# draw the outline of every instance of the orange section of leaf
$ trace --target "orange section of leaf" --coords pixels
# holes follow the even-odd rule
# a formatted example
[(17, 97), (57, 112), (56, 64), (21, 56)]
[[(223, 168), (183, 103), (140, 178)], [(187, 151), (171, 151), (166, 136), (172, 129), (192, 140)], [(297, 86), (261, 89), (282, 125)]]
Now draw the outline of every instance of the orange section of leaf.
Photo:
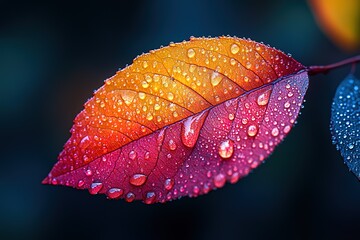
[(231, 99), (239, 96), (246, 92), (273, 81), (280, 77), (293, 73), (303, 68), (301, 64), (285, 54), (268, 46), (249, 40), (227, 37), (219, 38), (193, 38), (189, 41), (175, 44), (144, 54), (135, 59), (133, 64), (119, 71), (112, 77), (105, 81), (105, 85), (95, 92), (94, 96), (85, 105), (85, 109), (76, 117), (74, 126), (71, 130), (72, 134), (59, 158), (63, 160), (73, 162), (72, 165), (64, 165), (62, 171), (66, 172), (85, 165), (97, 158), (164, 127)]
[(339, 46), (346, 50), (351, 51), (359, 48), (360, 44), (360, 0), (309, 0), (309, 2), (317, 21), (320, 26), (329, 37)]

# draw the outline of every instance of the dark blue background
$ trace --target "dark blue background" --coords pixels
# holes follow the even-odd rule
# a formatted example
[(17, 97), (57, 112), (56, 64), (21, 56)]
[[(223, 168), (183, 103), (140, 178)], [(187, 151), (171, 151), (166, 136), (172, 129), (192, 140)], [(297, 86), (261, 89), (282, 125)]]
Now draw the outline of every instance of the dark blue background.
[(113, 75), (118, 69), (130, 64), (137, 55), (173, 42), (188, 40), (190, 36), (212, 36), (227, 35), (252, 38), (257, 41), (262, 41), (291, 54), (296, 59), (306, 65), (331, 63), (355, 54), (344, 53), (329, 41), (317, 26), (306, 1), (200, 1), (190, 0), (176, 1), (157, 0), (140, 2), (130, 1), (120, 1), (116, 4), (84, 2), (65, 5), (62, 1), (39, 4), (3, 0), (0, 7), (0, 123), (1, 133), (0, 188), (0, 239), (68, 239), (72, 238), (145, 239), (236, 239), (267, 238), (303, 239), (358, 238), (360, 226), (360, 183), (347, 169), (331, 141), (329, 128), (331, 101), (337, 85), (349, 72), (349, 67), (334, 71), (326, 76), (322, 75), (311, 77), (305, 105), (297, 125), (286, 139), (266, 162), (247, 177), (234, 185), (228, 184), (222, 189), (194, 199), (186, 198), (165, 204), (148, 206), (138, 202), (130, 204), (123, 201), (109, 201), (103, 196), (91, 196), (88, 192), (39, 184), (57, 160), (57, 155), (68, 138), (72, 121), (86, 100), (92, 96), (92, 91), (100, 87), (105, 79)]

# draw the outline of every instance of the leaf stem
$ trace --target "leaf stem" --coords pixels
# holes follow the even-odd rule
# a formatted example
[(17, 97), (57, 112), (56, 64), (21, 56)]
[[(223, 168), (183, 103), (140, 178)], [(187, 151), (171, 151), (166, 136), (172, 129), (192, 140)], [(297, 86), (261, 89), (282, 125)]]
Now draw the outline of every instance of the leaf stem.
[(310, 76), (311, 75), (315, 75), (320, 73), (324, 73), (325, 74), (331, 70), (341, 67), (346, 65), (353, 64), (360, 62), (360, 55), (358, 55), (341, 61), (339, 62), (323, 66), (310, 66), (306, 69)]

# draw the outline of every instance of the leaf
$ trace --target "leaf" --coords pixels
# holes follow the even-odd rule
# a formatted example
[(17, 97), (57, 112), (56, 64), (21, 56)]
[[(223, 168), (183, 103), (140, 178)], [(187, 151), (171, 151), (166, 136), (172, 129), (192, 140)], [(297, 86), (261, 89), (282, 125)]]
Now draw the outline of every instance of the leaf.
[(344, 159), (344, 161), (352, 172), (360, 179), (360, 81), (356, 79), (353, 75), (350, 75), (342, 81), (338, 87), (333, 101), (331, 119), (331, 129), (334, 143)]
[(349, 0), (345, 1), (341, 0), (309, 0), (309, 3), (313, 11), (313, 13), (319, 25), (323, 30), (334, 42), (336, 44), (346, 50), (351, 51), (359, 49), (360, 45), (360, 0)]
[(213, 189), (222, 187), (226, 181), (234, 183), (258, 166), (267, 157), (289, 132), (297, 117), (308, 85), (308, 76), (302, 65), (282, 52), (253, 41), (228, 37), (219, 38), (193, 38), (189, 41), (168, 46), (136, 58), (132, 64), (105, 81), (105, 85), (95, 92), (94, 96), (85, 105), (85, 109), (76, 117), (70, 138), (65, 145), (57, 162), (43, 183), (57, 185), (65, 185), (80, 189), (89, 189), (91, 194), (104, 193), (110, 198), (124, 198), (129, 202), (140, 198), (146, 203), (163, 202), (185, 196), (195, 196), (206, 193)]

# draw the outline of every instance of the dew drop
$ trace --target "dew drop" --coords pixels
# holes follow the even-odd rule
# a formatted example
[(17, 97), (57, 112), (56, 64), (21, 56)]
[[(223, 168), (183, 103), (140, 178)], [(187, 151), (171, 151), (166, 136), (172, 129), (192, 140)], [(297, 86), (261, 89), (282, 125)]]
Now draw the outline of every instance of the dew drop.
[(89, 169), (88, 168), (85, 172), (86, 177), (87, 176), (91, 176), (92, 175), (92, 171)]
[(142, 83), (141, 84), (143, 88), (148, 88), (149, 87), (149, 83), (146, 81), (142, 81)]
[(174, 180), (170, 178), (168, 178), (167, 180), (166, 178), (164, 185), (165, 189), (169, 191), (170, 190), (173, 188), (174, 184)]
[(264, 106), (268, 104), (270, 96), (270, 90), (266, 90), (266, 91), (260, 94), (257, 99), (257, 104), (260, 106)]
[(88, 146), (89, 146), (91, 142), (89, 137), (87, 136), (85, 136), (80, 142), (79, 146), (82, 151), (84, 152)]
[(125, 104), (129, 106), (133, 101), (136, 94), (136, 92), (128, 90), (123, 90), (121, 96), (125, 103)]
[(195, 56), (195, 52), (194, 49), (190, 48), (187, 53), (187, 54), (189, 58), (193, 58)]
[(77, 184), (78, 187), (80, 187), (84, 186), (85, 182), (83, 180), (79, 180)]
[(132, 161), (133, 160), (135, 159), (137, 155), (135, 151), (133, 151), (133, 150), (129, 152), (129, 157)]
[(228, 116), (229, 120), (232, 120), (230, 121), (234, 120), (234, 114), (230, 113)]
[(287, 101), (284, 105), (284, 108), (289, 108), (290, 107), (290, 103), (288, 102)]
[(153, 192), (147, 192), (146, 197), (144, 201), (146, 204), (150, 204), (154, 203), (156, 198), (156, 194)]
[(169, 92), (167, 96), (170, 101), (172, 101), (174, 98), (174, 94), (170, 92)]
[(231, 45), (230, 49), (232, 54), (237, 54), (238, 53), (240, 49), (238, 45), (234, 43), (234, 44)]
[(289, 132), (291, 128), (289, 125), (288, 125), (284, 127), (284, 130), (283, 130), (285, 134), (289, 133)]
[(350, 143), (349, 145), (348, 143), (348, 147), (351, 151), (354, 147), (354, 144)]
[(155, 111), (156, 110), (159, 110), (161, 107), (157, 102), (154, 106)]
[(256, 135), (258, 130), (256, 126), (254, 125), (250, 125), (248, 128), (247, 132), (248, 136), (252, 137)]
[(116, 199), (120, 197), (122, 195), (124, 191), (122, 189), (118, 188), (111, 188), (107, 191), (107, 195), (109, 199)]
[(153, 119), (153, 115), (150, 113), (148, 113), (146, 117), (147, 120), (151, 121)]
[(150, 152), (146, 151), (148, 152), (145, 152), (144, 158), (146, 159), (146, 160), (150, 158)]
[(144, 92), (139, 92), (139, 98), (143, 100), (144, 98), (145, 100), (146, 94)]
[(275, 128), (273, 128), (271, 132), (272, 136), (276, 137), (277, 136), (279, 135), (279, 130), (276, 126)]
[(194, 186), (193, 191), (194, 194), (197, 195), (199, 194), (200, 190), (198, 186)]
[(234, 142), (232, 140), (228, 139), (220, 143), (218, 151), (219, 155), (224, 159), (228, 159), (229, 158), (233, 155), (234, 149)]
[(220, 74), (216, 71), (214, 71), (211, 76), (211, 83), (214, 87), (216, 86), (221, 82), (222, 78), (221, 74)]
[(226, 179), (224, 175), (220, 173), (221, 174), (216, 175), (213, 180), (215, 187), (219, 188), (223, 187), (226, 181)]
[(148, 63), (149, 62), (145, 61), (143, 63), (143, 68), (147, 68), (148, 67)]
[(127, 194), (125, 198), (126, 201), (130, 203), (131, 202), (135, 199), (135, 197), (134, 193), (130, 192), (128, 193)]
[(90, 194), (94, 195), (96, 194), (102, 189), (103, 185), (101, 182), (95, 182), (91, 184), (89, 191)]
[(147, 179), (147, 176), (143, 174), (134, 174), (130, 179), (130, 184), (132, 184), (134, 186), (140, 186), (144, 185)]
[(205, 111), (197, 115), (188, 117), (183, 123), (182, 125), (181, 132), (181, 138), (184, 145), (188, 147), (193, 147), (196, 143), (202, 126), (209, 112)]
[(239, 178), (240, 178), (240, 174), (238, 172), (234, 172), (236, 173), (233, 173), (230, 179), (230, 182), (233, 184), (237, 182), (238, 182)]
[(170, 150), (174, 150), (178, 147), (177, 146), (174, 140), (172, 139), (170, 139), (169, 142), (169, 146)]

